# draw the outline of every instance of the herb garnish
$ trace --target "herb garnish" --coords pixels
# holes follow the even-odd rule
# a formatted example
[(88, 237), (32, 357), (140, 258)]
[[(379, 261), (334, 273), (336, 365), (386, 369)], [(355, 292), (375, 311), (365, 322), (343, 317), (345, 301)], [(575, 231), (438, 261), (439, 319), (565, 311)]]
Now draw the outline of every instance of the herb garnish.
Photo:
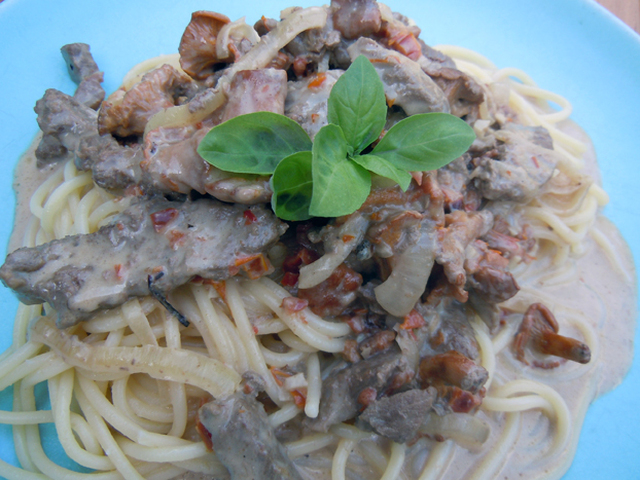
[(368, 154), (361, 153), (380, 137), (386, 122), (387, 109), (383, 85), (370, 61), (363, 56), (359, 56), (333, 86), (328, 101), (328, 124), (320, 129), (313, 142), (299, 124), (283, 115), (267, 112), (259, 112), (238, 116), (213, 128), (200, 143), (197, 153), (214, 166), (227, 172), (267, 175), (271, 174), (272, 207), (278, 217), (291, 221), (305, 220), (314, 217), (334, 217), (353, 213), (364, 203), (371, 189), (371, 173), (392, 179), (405, 191), (411, 183), (411, 171), (435, 170), (449, 163), (464, 153), (475, 139), (473, 129), (462, 120), (452, 115), (443, 113), (430, 113), (413, 115), (395, 124)]

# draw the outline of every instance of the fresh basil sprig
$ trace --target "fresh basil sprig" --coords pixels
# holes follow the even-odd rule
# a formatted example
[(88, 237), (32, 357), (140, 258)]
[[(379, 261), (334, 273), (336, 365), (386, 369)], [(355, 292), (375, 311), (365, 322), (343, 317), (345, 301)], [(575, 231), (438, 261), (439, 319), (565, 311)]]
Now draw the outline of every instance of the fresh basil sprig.
[(381, 136), (386, 122), (387, 109), (383, 85), (370, 61), (363, 56), (359, 56), (333, 86), (328, 101), (328, 124), (320, 129), (313, 142), (297, 123), (284, 116), (268, 112), (259, 112), (238, 116), (213, 128), (199, 144), (198, 153), (212, 165), (224, 171), (265, 175), (271, 174), (272, 206), (277, 216), (285, 220), (296, 221), (305, 220), (314, 216), (332, 217), (350, 214), (360, 208), (369, 194), (371, 186), (371, 173), (394, 180), (405, 192), (411, 181), (411, 171), (435, 170), (449, 163), (464, 153), (475, 139), (473, 129), (462, 120), (452, 115), (441, 113), (416, 114), (405, 119), (392, 126), (369, 153), (362, 153)]

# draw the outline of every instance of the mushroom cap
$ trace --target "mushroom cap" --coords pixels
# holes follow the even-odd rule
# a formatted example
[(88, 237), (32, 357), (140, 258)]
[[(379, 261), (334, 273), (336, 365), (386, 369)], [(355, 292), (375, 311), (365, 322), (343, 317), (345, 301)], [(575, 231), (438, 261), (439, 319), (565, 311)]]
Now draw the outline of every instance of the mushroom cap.
[(216, 43), (218, 34), (224, 25), (230, 23), (230, 19), (224, 15), (209, 11), (197, 11), (192, 14), (191, 20), (184, 32), (179, 47), (181, 68), (194, 79), (203, 80), (214, 73), (214, 65), (230, 59), (218, 59), (216, 51)]

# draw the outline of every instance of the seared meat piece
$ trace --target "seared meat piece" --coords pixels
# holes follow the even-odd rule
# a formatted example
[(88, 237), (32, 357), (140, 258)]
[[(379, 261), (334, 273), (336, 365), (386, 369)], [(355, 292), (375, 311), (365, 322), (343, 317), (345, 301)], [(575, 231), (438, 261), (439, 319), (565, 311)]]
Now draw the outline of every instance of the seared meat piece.
[(475, 169), (472, 173), (474, 184), (483, 197), (492, 200), (512, 201), (526, 203), (536, 196), (542, 187), (551, 177), (558, 161), (557, 155), (553, 150), (552, 139), (544, 127), (526, 127), (512, 124), (508, 124), (504, 129), (494, 132), (496, 139), (503, 143), (498, 146), (498, 155), (496, 159), (487, 155), (474, 159)]
[(285, 115), (300, 124), (301, 126), (309, 135), (313, 139), (319, 130), (327, 124), (327, 103), (330, 92), (337, 79), (345, 72), (341, 70), (330, 70), (328, 71), (307, 77), (299, 81), (289, 82), (285, 106)]
[(224, 121), (243, 114), (265, 111), (284, 114), (284, 106), (287, 93), (287, 76), (285, 71), (271, 68), (254, 70), (243, 70), (236, 73), (231, 81), (227, 95), (228, 99), (222, 119)]
[(161, 198), (153, 198), (133, 205), (115, 219), (113, 223), (92, 234), (70, 236), (33, 248), (21, 248), (10, 254), (0, 270), (0, 277), (4, 283), (15, 291), (23, 302), (29, 304), (49, 302), (58, 313), (58, 326), (67, 327), (91, 316), (96, 310), (112, 308), (122, 304), (132, 297), (148, 295), (152, 278), (154, 292), (164, 295), (196, 276), (218, 280), (226, 279), (239, 272), (242, 266), (247, 267), (285, 231), (286, 225), (276, 219), (270, 211), (257, 207), (251, 209), (253, 221), (247, 221), (246, 207), (226, 205), (204, 199), (186, 203), (171, 202)]
[(382, 24), (381, 13), (375, 0), (331, 0), (331, 6), (334, 10), (333, 19), (334, 26), (342, 35), (345, 39), (355, 39), (361, 37), (368, 37), (378, 32)]
[(386, 392), (391, 386), (396, 375), (405, 373), (408, 367), (407, 361), (398, 350), (394, 348), (351, 365), (333, 374), (323, 382), (319, 414), (317, 418), (307, 420), (308, 426), (313, 430), (326, 432), (333, 425), (353, 418), (358, 414), (360, 407), (358, 400), (362, 392), (366, 389), (372, 389), (379, 394)]
[(197, 88), (190, 78), (169, 65), (166, 64), (145, 74), (140, 81), (128, 90), (118, 89), (105, 100), (100, 110), (98, 118), (98, 126), (100, 134), (111, 133), (116, 136), (123, 137), (143, 134), (147, 122), (153, 115), (161, 110), (175, 106), (181, 101), (181, 97), (189, 98), (193, 96)]
[(140, 167), (152, 185), (152, 189), (165, 193), (171, 192), (188, 193), (193, 190), (205, 194), (205, 184), (210, 166), (197, 152), (197, 147), (204, 136), (208, 131), (207, 127), (196, 131), (191, 127), (180, 127), (178, 128), (158, 128), (147, 133), (144, 142), (144, 159), (140, 163)]
[(358, 425), (364, 429), (371, 430), (380, 435), (399, 443), (404, 443), (412, 439), (417, 433), (430, 410), (435, 397), (435, 389), (429, 388), (425, 390), (417, 389), (410, 390), (377, 400), (371, 403), (358, 418)]
[(211, 436), (211, 444), (218, 459), (229, 471), (231, 480), (246, 480), (250, 479), (271, 480), (301, 480), (302, 478), (289, 458), (282, 444), (278, 441), (262, 404), (255, 399), (253, 394), (246, 394), (241, 391), (225, 398), (216, 399), (200, 408), (198, 415), (199, 421)]
[(418, 61), (424, 72), (428, 74), (444, 92), (450, 105), (452, 114), (460, 117), (471, 114), (473, 118), (477, 117), (478, 109), (479, 105), (484, 101), (484, 94), (482, 89), (478, 83), (471, 77), (457, 69), (454, 62), (447, 56), (421, 42), (422, 54)]
[(82, 43), (75, 43), (66, 45), (61, 48), (61, 52), (67, 64), (70, 76), (78, 86), (74, 96), (77, 101), (93, 109), (98, 109), (105, 96), (105, 92), (101, 85), (103, 78), (103, 73), (99, 71), (98, 67), (91, 54), (89, 45)]
[(38, 124), (43, 133), (43, 139), (36, 153), (39, 168), (55, 160), (66, 158), (68, 152), (75, 153), (82, 138), (97, 135), (97, 113), (70, 96), (54, 89), (48, 89), (43, 97), (37, 101), (34, 109), (38, 116), (37, 118)]
[(367, 57), (373, 64), (384, 85), (385, 95), (389, 105), (398, 105), (409, 115), (431, 112), (450, 112), (450, 106), (444, 93), (428, 75), (421, 70), (420, 65), (398, 52), (384, 48), (372, 39), (366, 38), (360, 38), (347, 49), (352, 61), (360, 55)]
[[(422, 355), (435, 355), (445, 353), (449, 351), (455, 351), (474, 361), (479, 358), (479, 347), (474, 332), (469, 323), (464, 305), (450, 297), (445, 297), (437, 309), (437, 314), (430, 329), (433, 333), (428, 337), (428, 343), (422, 348)], [(418, 304), (417, 309), (425, 318), (429, 317), (430, 308), (425, 305)]]

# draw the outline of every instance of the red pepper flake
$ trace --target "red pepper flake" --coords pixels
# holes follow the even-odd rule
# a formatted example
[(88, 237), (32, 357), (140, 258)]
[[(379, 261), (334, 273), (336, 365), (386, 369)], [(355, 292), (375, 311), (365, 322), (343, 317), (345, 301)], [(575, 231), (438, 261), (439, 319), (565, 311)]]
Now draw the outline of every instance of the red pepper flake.
[(398, 33), (388, 40), (388, 42), (390, 47), (402, 54), (415, 61), (419, 59), (422, 53), (420, 44), (411, 32), (404, 31)]
[(281, 280), (281, 284), (286, 287), (294, 287), (298, 282), (299, 274), (298, 274), (291, 272), (286, 272)]
[(283, 263), (282, 267), (285, 272), (299, 273), (300, 267), (312, 263), (319, 258), (318, 254), (310, 250), (305, 248), (301, 248), (297, 253), (291, 256), (286, 258)]
[(343, 235), (342, 237), (342, 241), (345, 243), (347, 243), (355, 239), (355, 236), (351, 235)]
[(114, 264), (115, 275), (116, 273), (116, 278), (120, 280), (122, 279), (122, 274), (124, 269), (122, 265), (120, 264), (116, 264), (115, 266)]
[(301, 391), (302, 390), (295, 389), (290, 392), (293, 398), (295, 404), (299, 409), (303, 409), (305, 407), (306, 403), (306, 394)]
[(247, 273), (247, 276), (251, 279), (257, 279), (271, 271), (271, 265), (263, 254), (262, 253), (235, 259), (235, 266), (240, 268)]
[(178, 250), (176, 249), (182, 245), (183, 245), (186, 234), (183, 232), (176, 230), (171, 230), (168, 235), (171, 246), (173, 250)]
[(292, 376), (291, 374), (287, 372), (276, 367), (270, 367), (270, 371), (274, 378), (278, 386), (283, 386), (284, 384), (284, 379), (285, 379)]
[(312, 123), (316, 123), (320, 117), (320, 115), (316, 113), (312, 113), (311, 116)]
[(371, 404), (372, 402), (376, 400), (377, 396), (377, 392), (375, 388), (371, 387), (367, 387), (362, 390), (358, 396), (357, 402), (365, 408)]
[(531, 158), (536, 168), (540, 168), (540, 166), (538, 160), (536, 156), (532, 156)]
[(202, 279), (202, 283), (207, 285), (211, 285), (216, 291), (222, 299), (226, 302), (226, 283), (223, 281), (219, 281), (208, 279)]
[(404, 321), (400, 326), (401, 329), (406, 330), (410, 330), (422, 327), (426, 325), (426, 322), (422, 316), (414, 309), (404, 317)]
[(285, 297), (282, 301), (281, 306), (288, 314), (292, 314), (298, 312), (302, 310), (308, 306), (309, 302), (308, 300), (302, 299), (295, 297)]
[(309, 88), (317, 88), (321, 86), (324, 82), (326, 79), (326, 73), (318, 73), (315, 78), (309, 82), (308, 87)]
[(250, 210), (248, 209), (243, 212), (243, 215), (245, 219), (245, 225), (249, 225), (257, 221), (258, 220), (257, 216)]
[(252, 327), (254, 334), (254, 335), (258, 335), (259, 331), (257, 327), (255, 325), (253, 326)]
[(212, 435), (200, 421), (198, 417), (196, 417), (196, 430), (203, 441), (208, 451), (213, 451)]
[(167, 208), (167, 209), (156, 212), (150, 215), (154, 228), (156, 232), (160, 232), (166, 225), (172, 221), (177, 217), (179, 213), (177, 209), (173, 208)]

